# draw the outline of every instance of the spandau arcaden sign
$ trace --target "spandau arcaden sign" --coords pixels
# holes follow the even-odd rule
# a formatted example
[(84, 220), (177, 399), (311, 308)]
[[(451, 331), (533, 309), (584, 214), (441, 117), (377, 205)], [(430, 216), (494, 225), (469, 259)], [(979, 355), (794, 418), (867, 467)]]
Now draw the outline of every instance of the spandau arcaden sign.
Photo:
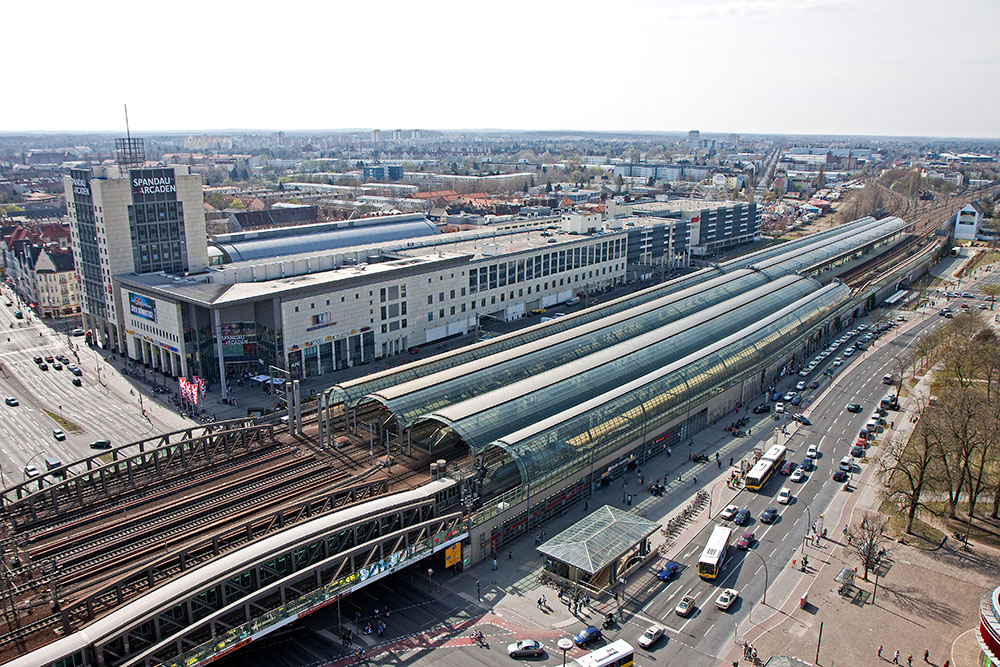
[(176, 187), (173, 176), (158, 176), (154, 177), (134, 177), (131, 182), (136, 193), (141, 196), (147, 196), (157, 194), (176, 193)]

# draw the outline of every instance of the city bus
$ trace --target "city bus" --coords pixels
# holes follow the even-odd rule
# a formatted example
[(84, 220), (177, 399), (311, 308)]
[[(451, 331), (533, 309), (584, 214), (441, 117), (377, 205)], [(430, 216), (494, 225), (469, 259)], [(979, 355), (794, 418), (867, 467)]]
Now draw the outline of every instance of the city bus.
[(773, 445), (764, 455), (752, 468), (746, 477), (744, 485), (746, 489), (756, 491), (761, 489), (767, 482), (775, 471), (779, 470), (785, 459), (787, 450), (785, 446), (781, 445)]
[(627, 641), (619, 639), (598, 649), (576, 659), (577, 667), (632, 667), (634, 658), (634, 649)]
[(727, 552), (732, 532), (731, 528), (716, 526), (713, 531), (698, 563), (698, 573), (700, 577), (707, 579), (715, 579), (719, 574)]

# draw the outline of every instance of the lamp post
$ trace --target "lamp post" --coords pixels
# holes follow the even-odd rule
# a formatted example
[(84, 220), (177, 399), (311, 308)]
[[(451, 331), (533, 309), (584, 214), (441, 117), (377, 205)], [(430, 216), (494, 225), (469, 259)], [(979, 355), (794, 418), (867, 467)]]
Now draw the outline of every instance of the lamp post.
[(757, 557), (761, 560), (764, 570), (764, 591), (762, 597), (762, 604), (766, 604), (766, 590), (768, 586), (768, 572), (766, 562), (761, 555), (754, 551), (748, 549), (746, 553), (751, 554)]
[[(806, 538), (808, 538), (810, 530), (812, 526), (811, 515), (811, 511), (808, 504), (797, 497), (796, 498), (796, 502), (801, 502), (805, 505), (807, 512)], [(804, 545), (806, 540), (804, 538), (800, 547), (800, 555), (804, 554)]]
[(557, 647), (562, 651), (563, 655), (563, 660), (562, 665), (565, 667), (566, 663), (566, 655), (568, 651), (573, 648), (573, 642), (569, 639), (564, 637), (559, 639), (557, 643)]

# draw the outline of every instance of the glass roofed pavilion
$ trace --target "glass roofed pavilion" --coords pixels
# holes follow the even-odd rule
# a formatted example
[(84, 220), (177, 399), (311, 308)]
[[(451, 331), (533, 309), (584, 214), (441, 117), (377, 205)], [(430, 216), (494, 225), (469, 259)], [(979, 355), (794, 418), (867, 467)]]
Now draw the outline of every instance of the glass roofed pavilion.
[(605, 505), (540, 545), (538, 549), (545, 557), (544, 569), (564, 579), (579, 583), (596, 592), (605, 591), (642, 562), (650, 552), (650, 537), (659, 527), (658, 523), (642, 518), (636, 514)]

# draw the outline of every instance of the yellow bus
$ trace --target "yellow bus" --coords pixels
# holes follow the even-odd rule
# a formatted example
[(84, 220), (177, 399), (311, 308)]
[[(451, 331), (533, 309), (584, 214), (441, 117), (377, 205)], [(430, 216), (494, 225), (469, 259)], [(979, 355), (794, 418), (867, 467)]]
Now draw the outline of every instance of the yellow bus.
[(717, 526), (713, 531), (698, 563), (698, 575), (706, 579), (715, 579), (720, 573), (728, 548), (732, 532), (729, 527)]
[(746, 489), (756, 491), (761, 489), (775, 472), (779, 470), (785, 459), (787, 450), (785, 446), (781, 445), (773, 445), (764, 455), (752, 468), (745, 478), (744, 485)]

